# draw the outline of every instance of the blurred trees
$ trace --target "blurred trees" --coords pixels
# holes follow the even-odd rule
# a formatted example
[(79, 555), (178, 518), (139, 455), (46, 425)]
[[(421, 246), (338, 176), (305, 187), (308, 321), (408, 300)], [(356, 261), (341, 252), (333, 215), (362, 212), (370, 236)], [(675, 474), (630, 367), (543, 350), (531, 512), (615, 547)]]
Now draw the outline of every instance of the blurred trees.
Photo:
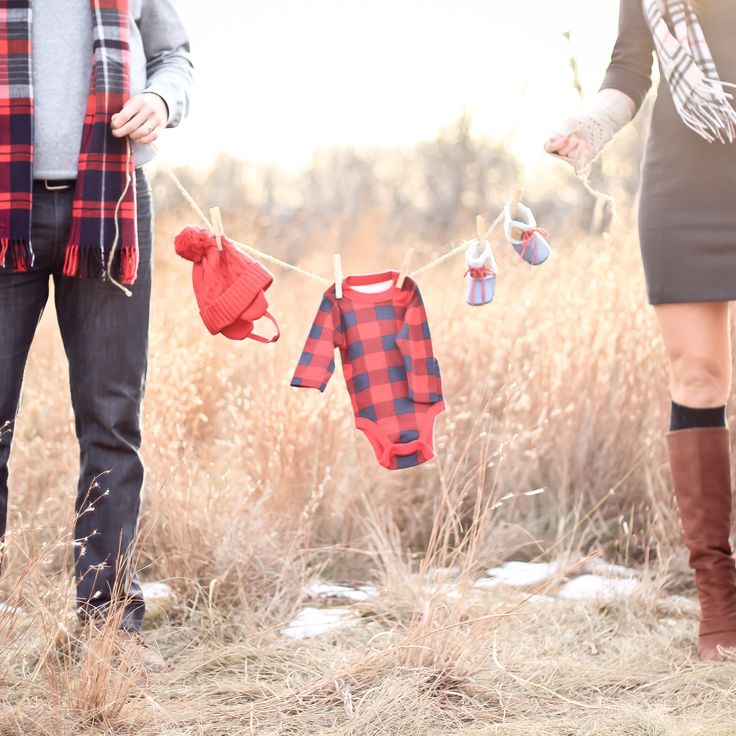
[[(207, 172), (181, 167), (176, 173), (203, 208), (217, 203), (222, 209), (227, 227), (241, 239), (268, 243), (270, 252), (298, 261), (314, 246), (347, 248), (355, 233), (368, 231), (381, 247), (410, 240), (439, 246), (472, 233), (474, 215), (481, 212), (491, 219), (513, 193), (518, 182), (528, 175), (509, 151), (508, 141), (472, 137), (469, 117), (463, 116), (431, 141), (395, 149), (335, 149), (315, 152), (310, 168), (294, 175), (270, 167), (254, 166), (223, 153)], [(595, 200), (566, 165), (548, 163), (541, 170), (525, 196), (541, 224), (553, 231), (563, 225), (589, 231), (593, 222), (607, 220), (595, 211)], [(592, 185), (614, 197), (623, 216), (629, 213), (638, 187), (641, 151), (648, 118), (646, 113), (622, 132), (593, 167)], [(159, 212), (194, 222), (193, 213), (164, 172), (158, 171), (154, 177)]]

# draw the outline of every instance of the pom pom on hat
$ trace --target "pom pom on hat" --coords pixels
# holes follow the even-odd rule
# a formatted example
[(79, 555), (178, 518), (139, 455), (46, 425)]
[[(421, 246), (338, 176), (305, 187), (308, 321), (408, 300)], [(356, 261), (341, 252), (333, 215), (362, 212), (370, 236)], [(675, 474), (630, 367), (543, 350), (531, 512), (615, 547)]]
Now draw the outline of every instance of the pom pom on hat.
[(177, 254), (186, 259), (195, 263), (201, 262), (209, 248), (216, 247), (216, 240), (214, 234), (206, 229), (193, 226), (186, 226), (175, 238), (175, 249)]

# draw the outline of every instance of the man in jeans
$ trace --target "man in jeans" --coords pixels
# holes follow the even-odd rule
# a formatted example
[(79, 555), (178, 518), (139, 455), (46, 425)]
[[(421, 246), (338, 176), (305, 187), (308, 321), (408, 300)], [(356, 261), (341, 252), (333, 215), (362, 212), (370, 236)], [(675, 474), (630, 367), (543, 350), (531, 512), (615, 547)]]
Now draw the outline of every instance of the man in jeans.
[(187, 113), (192, 72), (187, 36), (171, 0), (32, 0), (5, 0), (0, 0), (0, 316), (0, 540), (6, 530), (8, 463), (26, 359), (53, 280), (58, 323), (69, 364), (71, 395), (80, 447), (80, 474), (76, 503), (75, 562), (79, 614), (83, 621), (111, 610), (120, 615), (121, 641), (138, 648), (143, 662), (151, 672), (163, 668), (161, 656), (139, 636), (145, 604), (129, 562), (137, 524), (144, 471), (140, 456), (140, 410), (146, 376), (151, 272), (152, 220), (150, 189), (140, 166), (152, 158), (151, 144), (163, 128), (176, 126)]

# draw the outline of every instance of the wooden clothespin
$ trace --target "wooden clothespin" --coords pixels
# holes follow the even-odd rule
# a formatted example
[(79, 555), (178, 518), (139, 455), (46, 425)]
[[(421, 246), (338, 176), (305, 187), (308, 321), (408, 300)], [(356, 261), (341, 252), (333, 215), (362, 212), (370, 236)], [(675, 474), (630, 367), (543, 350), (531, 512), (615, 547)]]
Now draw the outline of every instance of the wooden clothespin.
[(224, 228), (220, 208), (217, 206), (210, 208), (210, 216), (213, 228), (213, 231), (216, 237), (217, 245), (219, 251), (223, 250), (222, 241), (222, 237), (224, 234)]
[(476, 236), (478, 241), (478, 245), (476, 253), (476, 257), (480, 255), (484, 248), (485, 243), (487, 239), (487, 231), (485, 218), (481, 215), (476, 215)]
[(511, 209), (510, 207), (512, 217), (516, 217), (518, 210), (518, 206), (520, 202), (521, 198), (523, 194), (523, 187), (517, 187), (514, 198), (511, 203)]
[(485, 218), (481, 215), (476, 215), (476, 233), (478, 241), (482, 245), (486, 240), (487, 231), (486, 227)]
[[(510, 212), (511, 218), (515, 219), (517, 215), (519, 202), (523, 193), (523, 187), (517, 187), (514, 198), (510, 205)], [(518, 240), (522, 238), (523, 232), (518, 228), (512, 228), (512, 237)]]
[(410, 247), (407, 250), (401, 265), (396, 285), (400, 289), (402, 288), (409, 271), (414, 253), (414, 248)]
[(341, 299), (343, 295), (343, 273), (340, 253), (336, 253), (333, 257), (334, 281), (336, 298)]

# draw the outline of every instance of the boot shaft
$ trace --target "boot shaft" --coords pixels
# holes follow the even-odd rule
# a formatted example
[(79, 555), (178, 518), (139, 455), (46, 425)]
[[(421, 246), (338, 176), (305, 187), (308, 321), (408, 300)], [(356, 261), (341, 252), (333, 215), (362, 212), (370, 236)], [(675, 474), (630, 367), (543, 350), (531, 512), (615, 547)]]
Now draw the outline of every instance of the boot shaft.
[(723, 558), (730, 558), (731, 552), (730, 540), (732, 495), (730, 449), (730, 434), (727, 428), (691, 428), (668, 433), (667, 438), (672, 480), (687, 547), (690, 551), (690, 565), (694, 570), (705, 569), (722, 564)]
[(695, 581), (701, 608), (700, 636), (726, 631), (736, 631), (736, 571), (730, 541), (732, 496), (729, 430), (725, 428), (693, 428), (670, 432), (667, 437), (672, 480), (689, 556), (690, 567), (695, 571)]

